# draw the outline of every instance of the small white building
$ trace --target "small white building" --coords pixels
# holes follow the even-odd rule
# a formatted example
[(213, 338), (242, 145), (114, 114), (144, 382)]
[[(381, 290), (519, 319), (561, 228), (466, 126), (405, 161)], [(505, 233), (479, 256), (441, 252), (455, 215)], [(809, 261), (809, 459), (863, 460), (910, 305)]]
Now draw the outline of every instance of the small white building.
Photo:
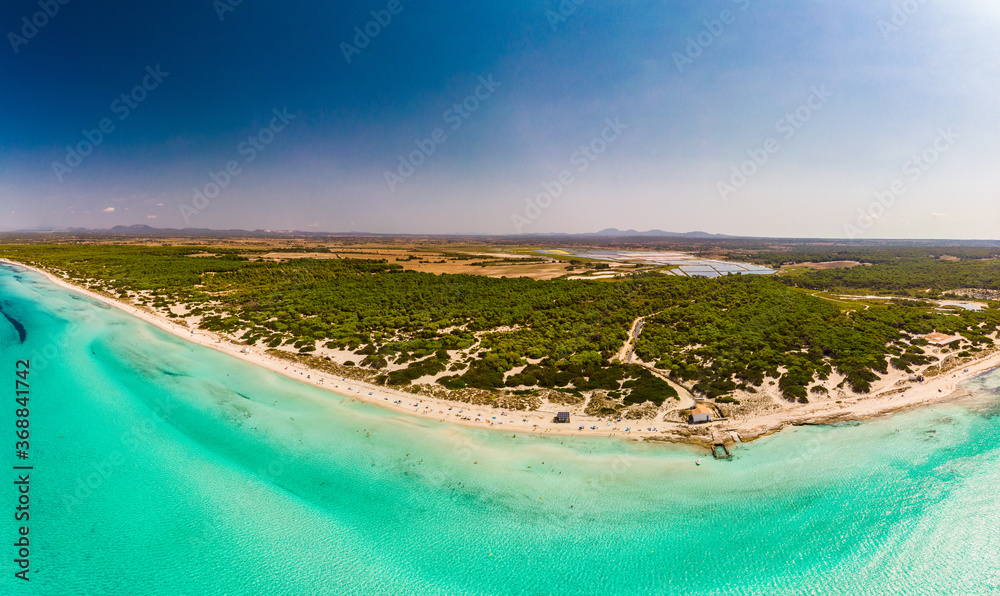
[(689, 424), (697, 424), (708, 423), (712, 421), (712, 411), (703, 405), (698, 405), (692, 409), (689, 418)]

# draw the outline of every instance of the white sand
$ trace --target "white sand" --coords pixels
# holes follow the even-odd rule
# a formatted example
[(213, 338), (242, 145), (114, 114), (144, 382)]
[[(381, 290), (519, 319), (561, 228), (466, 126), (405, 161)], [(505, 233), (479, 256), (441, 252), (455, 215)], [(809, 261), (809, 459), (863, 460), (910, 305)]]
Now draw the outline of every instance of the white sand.
[(556, 412), (578, 409), (549, 403), (536, 412), (520, 412), (426, 397), (350, 379), (335, 378), (329, 373), (292, 364), (254, 349), (248, 354), (241, 353), (247, 346), (233, 343), (211, 332), (185, 327), (159, 315), (81, 287), (41, 269), (5, 259), (0, 261), (28, 268), (40, 273), (61, 287), (84, 294), (141, 319), (181, 338), (219, 351), (280, 374), (344, 396), (422, 417), (453, 423), (514, 433), (539, 433), (565, 436), (576, 435), (648, 438), (704, 444), (712, 440), (728, 440), (734, 432), (742, 440), (748, 441), (777, 432), (788, 426), (870, 418), (926, 404), (943, 402), (964, 395), (956, 388), (962, 381), (1000, 366), (1000, 351), (995, 351), (930, 379), (921, 384), (909, 383), (902, 393), (896, 384), (910, 375), (895, 370), (876, 384), (883, 388), (871, 394), (841, 396), (839, 405), (833, 399), (802, 405), (797, 405), (750, 419), (723, 421), (692, 427), (686, 424), (659, 420), (613, 421), (575, 414), (571, 424), (558, 424), (552, 421)]

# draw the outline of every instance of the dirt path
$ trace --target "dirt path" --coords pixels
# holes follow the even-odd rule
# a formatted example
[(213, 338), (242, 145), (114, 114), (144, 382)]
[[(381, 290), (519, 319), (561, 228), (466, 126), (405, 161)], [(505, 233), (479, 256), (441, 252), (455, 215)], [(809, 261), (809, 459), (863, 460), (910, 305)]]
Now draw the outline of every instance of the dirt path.
[(635, 343), (642, 331), (644, 325), (647, 318), (656, 317), (661, 311), (647, 316), (637, 318), (633, 323), (629, 333), (629, 337), (616, 355), (617, 359), (624, 364), (630, 363), (634, 354), (635, 347)]
[(631, 360), (634, 352), (634, 343), (641, 331), (646, 317), (638, 317), (633, 323), (630, 330), (628, 338), (622, 347), (616, 355), (617, 359), (624, 364), (628, 364)]
[[(694, 407), (696, 403), (694, 398), (688, 389), (672, 380), (651, 365), (638, 361), (634, 363), (648, 369), (653, 375), (667, 383), (676, 390), (680, 399), (678, 404), (681, 409)], [(623, 364), (627, 364), (631, 363), (634, 355), (635, 343), (642, 330), (646, 317), (639, 317), (634, 321), (630, 330), (629, 337), (617, 354), (616, 356)], [(660, 313), (656, 313), (649, 316), (655, 316)]]

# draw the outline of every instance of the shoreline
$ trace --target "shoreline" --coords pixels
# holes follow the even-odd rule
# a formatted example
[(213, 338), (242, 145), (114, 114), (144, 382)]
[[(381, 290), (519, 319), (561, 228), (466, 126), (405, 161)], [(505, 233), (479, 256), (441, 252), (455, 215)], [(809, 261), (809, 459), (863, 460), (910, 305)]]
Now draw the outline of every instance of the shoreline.
[(818, 425), (850, 421), (859, 421), (893, 414), (921, 406), (949, 402), (967, 395), (958, 385), (968, 380), (1000, 367), (1000, 350), (994, 350), (985, 356), (960, 365), (920, 384), (906, 387), (902, 392), (897, 388), (888, 388), (874, 394), (859, 394), (841, 402), (817, 402), (748, 419), (723, 420), (695, 426), (683, 423), (658, 420), (611, 421), (582, 415), (574, 415), (572, 424), (558, 424), (552, 420), (558, 407), (530, 412), (522, 412), (428, 397), (343, 377), (337, 378), (326, 372), (306, 367), (253, 349), (248, 353), (243, 352), (248, 346), (234, 342), (215, 333), (180, 325), (163, 316), (93, 291), (43, 269), (0, 257), (0, 262), (28, 269), (42, 275), (59, 287), (80, 293), (142, 320), (174, 336), (223, 353), (268, 370), (349, 399), (353, 399), (405, 414), (468, 427), (507, 432), (517, 432), (556, 436), (612, 437), (626, 439), (689, 444), (707, 447), (719, 442), (729, 444), (748, 442), (780, 432), (788, 427)]

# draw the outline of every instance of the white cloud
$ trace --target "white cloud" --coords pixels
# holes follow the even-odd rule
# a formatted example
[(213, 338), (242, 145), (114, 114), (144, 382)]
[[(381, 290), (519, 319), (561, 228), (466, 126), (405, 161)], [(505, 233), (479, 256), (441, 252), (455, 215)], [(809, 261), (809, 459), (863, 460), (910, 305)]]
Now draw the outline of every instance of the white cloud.
[(158, 217), (155, 215), (147, 215), (147, 219), (155, 219)]
[(949, 217), (948, 214), (936, 212), (933, 212), (929, 215), (933, 218), (938, 219), (944, 219)]
[(105, 209), (102, 211), (105, 213), (111, 213), (115, 212), (115, 208), (113, 207), (109, 207)]

